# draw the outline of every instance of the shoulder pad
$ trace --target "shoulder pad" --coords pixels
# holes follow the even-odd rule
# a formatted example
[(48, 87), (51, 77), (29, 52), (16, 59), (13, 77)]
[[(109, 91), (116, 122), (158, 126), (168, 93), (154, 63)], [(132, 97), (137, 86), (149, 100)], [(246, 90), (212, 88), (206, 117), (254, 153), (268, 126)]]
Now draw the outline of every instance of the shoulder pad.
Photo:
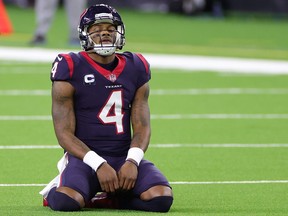
[(55, 59), (52, 65), (51, 74), (51, 80), (54, 81), (63, 81), (71, 79), (74, 69), (74, 62), (72, 58), (71, 54), (59, 54)]

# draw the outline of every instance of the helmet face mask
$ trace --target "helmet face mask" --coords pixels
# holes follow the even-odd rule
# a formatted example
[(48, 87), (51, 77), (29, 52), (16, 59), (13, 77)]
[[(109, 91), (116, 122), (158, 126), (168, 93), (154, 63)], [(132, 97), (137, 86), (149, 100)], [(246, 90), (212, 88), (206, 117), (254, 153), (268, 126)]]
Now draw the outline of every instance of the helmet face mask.
[(96, 51), (95, 52), (100, 55), (105, 56), (113, 54), (116, 50), (116, 45), (115, 47), (116, 41), (116, 34), (118, 34), (117, 29), (116, 31), (116, 26), (105, 21), (105, 23), (98, 23), (94, 24), (88, 28), (87, 33), (88, 31), (88, 39), (90, 43), (94, 45), (93, 50), (90, 51), (92, 52)]
[[(94, 5), (90, 7), (84, 11), (80, 18), (80, 23), (78, 27), (78, 30), (81, 47), (86, 51), (91, 52), (95, 52), (100, 55), (104, 56), (108, 56), (113, 54), (117, 50), (121, 50), (125, 43), (125, 27), (119, 14), (115, 9), (107, 5), (103, 4), (97, 4), (99, 5)], [(112, 34), (113, 40), (113, 43), (109, 44), (105, 43), (102, 43), (101, 38), (101, 34), (96, 35), (100, 38), (100, 43), (96, 43), (92, 38), (95, 38), (94, 32), (92, 31), (89, 33), (90, 28), (94, 25), (100, 24), (105, 23), (112, 24), (117, 29), (112, 33), (109, 30), (108, 32)]]

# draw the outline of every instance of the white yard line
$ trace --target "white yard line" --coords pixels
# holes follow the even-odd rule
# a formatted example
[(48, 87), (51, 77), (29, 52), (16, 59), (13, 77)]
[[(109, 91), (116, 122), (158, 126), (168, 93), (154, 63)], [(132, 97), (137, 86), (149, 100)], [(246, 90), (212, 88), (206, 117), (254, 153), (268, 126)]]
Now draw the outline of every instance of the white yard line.
[[(174, 114), (160, 115), (152, 114), (151, 117), (151, 119), (160, 120), (160, 119), (165, 120), (170, 120), (175, 119), (173, 120), (198, 119), (288, 119), (288, 114)], [(0, 115), (0, 119), (1, 121), (1, 117)]]
[[(266, 94), (270, 95), (281, 94), (288, 94), (288, 88), (236, 88), (192, 88), (190, 89), (159, 89), (151, 90), (151, 95), (233, 95), (244, 94), (259, 95)], [(1, 90), (0, 93), (1, 95)]]
[[(201, 119), (224, 119), (222, 120), (229, 119), (240, 119), (238, 120), (245, 119), (288, 119), (288, 114), (165, 114), (161, 115), (156, 114), (152, 114), (151, 117), (152, 120), (174, 120)], [(51, 121), (53, 118), (49, 115), (37, 115), (33, 116), (25, 115), (22, 116), (18, 115), (1, 115), (0, 117), (0, 121)]]
[(14, 115), (16, 116), (12, 115), (4, 115), (0, 116), (0, 121), (45, 121), (50, 120), (48, 121), (52, 120), (52, 117), (50, 115), (34, 116), (24, 116)]
[(58, 145), (11, 145), (7, 146), (0, 146), (0, 150), (13, 150), (30, 149), (34, 150), (37, 149), (58, 149), (62, 148)]
[[(230, 58), (218, 57), (196, 56), (175, 55), (153, 54), (143, 54), (149, 62), (152, 68), (185, 70), (194, 71), (211, 71), (226, 72), (247, 73), (270, 74), (288, 74), (288, 61), (266, 60), (250, 59)], [(73, 51), (77, 52), (80, 50), (58, 50), (39, 48), (26, 48), (4, 47), (0, 47), (0, 60), (13, 61), (36, 62), (45, 62), (49, 63), (53, 62), (56, 56), (60, 53), (67, 53)]]
[[(159, 89), (151, 90), (150, 93), (152, 95), (208, 95), (240, 95), (244, 94), (255, 95), (271, 95), (288, 94), (288, 88), (202, 88), (192, 88), (190, 89)], [(24, 90), (16, 89), (11, 89), (9, 90), (0, 90), (0, 96), (51, 96), (51, 90), (40, 89), (32, 90), (28, 90), (22, 89)]]
[(0, 187), (36, 187), (40, 186), (38, 187), (42, 186), (40, 187), (44, 187), (48, 184), (0, 184)]
[(24, 90), (16, 89), (12, 89), (10, 90), (0, 90), (0, 96), (51, 96), (51, 90)]
[[(229, 143), (219, 144), (216, 143), (212, 144), (179, 144), (175, 143), (173, 144), (151, 144), (150, 143), (149, 148), (286, 148), (288, 147), (288, 143), (277, 143), (261, 144), (257, 144), (253, 143), (249, 144)], [(1, 146), (0, 148), (1, 150)]]
[(184, 181), (170, 182), (170, 184), (175, 185), (207, 185), (224, 184), (276, 184), (283, 183), (287, 184), (288, 182), (288, 180), (255, 180), (251, 181), (247, 180), (242, 180), (244, 181), (212, 181), (202, 182)]

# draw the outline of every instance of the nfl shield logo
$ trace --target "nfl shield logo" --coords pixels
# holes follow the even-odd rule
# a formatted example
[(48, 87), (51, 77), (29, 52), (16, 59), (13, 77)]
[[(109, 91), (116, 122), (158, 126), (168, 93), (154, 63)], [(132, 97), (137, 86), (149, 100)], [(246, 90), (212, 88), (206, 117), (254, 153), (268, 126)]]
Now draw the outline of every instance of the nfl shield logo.
[(109, 76), (109, 80), (113, 82), (116, 81), (116, 75), (114, 74), (110, 74)]

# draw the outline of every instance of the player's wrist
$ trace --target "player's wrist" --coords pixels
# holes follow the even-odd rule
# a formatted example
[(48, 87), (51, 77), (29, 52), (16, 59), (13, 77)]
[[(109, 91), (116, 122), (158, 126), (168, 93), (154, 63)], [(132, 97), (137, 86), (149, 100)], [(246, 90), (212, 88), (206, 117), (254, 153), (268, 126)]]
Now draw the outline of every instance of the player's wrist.
[(130, 158), (126, 159), (126, 163), (127, 162), (134, 164), (137, 168), (138, 167), (138, 163), (134, 160)]
[(83, 159), (83, 162), (89, 166), (96, 172), (101, 165), (106, 162), (108, 162), (105, 159), (100, 156), (95, 152), (94, 151), (90, 151), (88, 152), (87, 152)]
[(132, 162), (132, 159), (135, 165), (139, 166), (140, 163), (144, 156), (144, 152), (141, 148), (135, 147), (133, 147), (129, 149), (128, 152), (126, 159), (126, 161), (128, 161)]

